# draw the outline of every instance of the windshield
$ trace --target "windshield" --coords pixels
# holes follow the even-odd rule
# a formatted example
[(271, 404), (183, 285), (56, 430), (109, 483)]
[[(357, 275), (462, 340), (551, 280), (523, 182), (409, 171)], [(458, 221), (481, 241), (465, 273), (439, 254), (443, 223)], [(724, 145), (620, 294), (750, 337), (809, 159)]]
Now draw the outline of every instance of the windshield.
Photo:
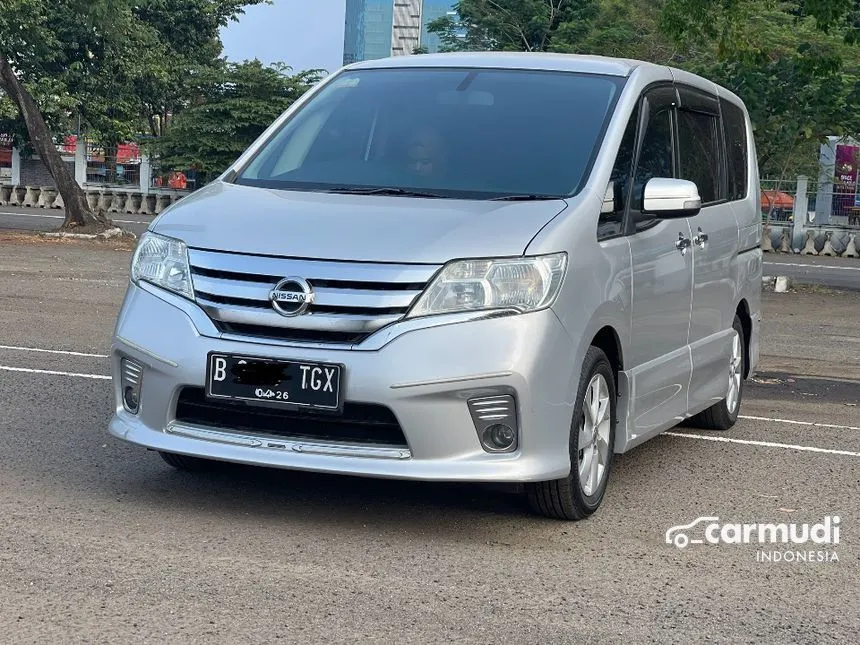
[(305, 191), (348, 191), (480, 199), (514, 196), (559, 197), (575, 194), (582, 186), (624, 81), (615, 77), (557, 72), (485, 69), (410, 69), (349, 70), (332, 81), (293, 116), (261, 149), (235, 181), (241, 184)]

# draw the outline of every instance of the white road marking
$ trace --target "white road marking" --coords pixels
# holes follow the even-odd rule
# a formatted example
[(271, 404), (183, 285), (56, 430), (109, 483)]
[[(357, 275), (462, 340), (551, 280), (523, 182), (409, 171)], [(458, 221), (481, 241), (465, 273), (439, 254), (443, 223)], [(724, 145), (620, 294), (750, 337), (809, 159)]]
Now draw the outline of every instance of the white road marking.
[(771, 266), (781, 266), (805, 269), (816, 269), (860, 271), (860, 267), (850, 267), (826, 265), (820, 265), (796, 263), (782, 263), (766, 262), (762, 264), (766, 267)]
[(25, 368), (0, 365), (0, 371), (19, 372), (26, 373), (52, 375), (101, 380), (110, 380), (112, 376), (103, 375), (79, 373), (60, 371)]
[(108, 358), (108, 355), (61, 350), (47, 349), (27, 347), (0, 345), (0, 350), (20, 351), (42, 353), (48, 353), (82, 357), (103, 358)]
[(833, 429), (860, 431), (860, 427), (849, 426), (812, 422), (763, 417), (757, 416), (750, 416), (738, 415), (740, 419), (764, 421), (795, 425)]
[[(61, 219), (65, 219), (65, 217), (61, 215), (37, 214), (27, 213), (0, 212), (0, 216), (14, 216), (21, 217), (42, 218)], [(140, 224), (149, 224), (151, 221), (125, 220), (116, 219), (111, 221), (119, 223)]]
[(798, 451), (856, 457), (860, 457), (860, 452), (841, 450), (820, 448), (812, 446), (805, 446), (772, 442), (750, 440), (736, 439), (719, 436), (707, 436), (695, 434), (670, 431), (665, 433), (670, 436), (691, 439), (695, 439), (707, 441), (764, 447), (787, 449)]

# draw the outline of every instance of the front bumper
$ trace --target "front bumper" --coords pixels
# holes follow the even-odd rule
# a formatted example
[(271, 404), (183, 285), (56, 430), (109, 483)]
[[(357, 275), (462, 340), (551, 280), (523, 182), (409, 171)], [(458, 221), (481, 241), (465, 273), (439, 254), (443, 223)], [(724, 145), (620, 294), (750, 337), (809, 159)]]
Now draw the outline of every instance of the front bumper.
[[(513, 482), (548, 480), (566, 476), (570, 470), (569, 437), (574, 391), (575, 345), (551, 310), (411, 330), (373, 351), (300, 347), (243, 342), (204, 335), (198, 329), (201, 311), (196, 305), (131, 285), (119, 316), (111, 355), (116, 409), (109, 431), (116, 437), (156, 450), (247, 464), (334, 473), (423, 480)], [(344, 364), (343, 400), (383, 405), (391, 409), (402, 427), (409, 449), (376, 449), (372, 447), (279, 440), (270, 442), (245, 434), (176, 425), (175, 406), (182, 387), (204, 387), (207, 355), (210, 351)], [(482, 449), (466, 403), (469, 398), (501, 394), (516, 394), (520, 433), (517, 452), (491, 455)], [(139, 413), (134, 416), (123, 409), (118, 378), (121, 358), (127, 355), (144, 365)]]

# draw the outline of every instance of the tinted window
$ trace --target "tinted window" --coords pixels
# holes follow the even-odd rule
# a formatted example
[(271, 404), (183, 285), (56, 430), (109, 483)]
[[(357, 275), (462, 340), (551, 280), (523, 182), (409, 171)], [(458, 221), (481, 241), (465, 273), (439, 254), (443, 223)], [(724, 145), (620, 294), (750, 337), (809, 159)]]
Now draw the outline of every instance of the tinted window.
[(695, 182), (703, 203), (714, 202), (723, 198), (721, 187), (721, 158), (718, 134), (718, 117), (709, 114), (680, 110), (678, 114), (679, 162), (679, 174), (680, 178)]
[(623, 79), (595, 75), (511, 70), (411, 69), (407, 70), (358, 70), (344, 73), (313, 98), (268, 141), (236, 181), (240, 183), (298, 190), (323, 190), (337, 187), (414, 189), (450, 197), (491, 197), (514, 194), (569, 195), (577, 191), (583, 182), (623, 84)]
[[(601, 212), (598, 227), (598, 239), (604, 239), (620, 235), (623, 231), (624, 215), (630, 189), (634, 159), (637, 127), (640, 113), (638, 105), (630, 118), (622, 139), (610, 179), (610, 186), (612, 205), (612, 212)], [(610, 198), (610, 192), (606, 196)]]
[(728, 178), (728, 197), (731, 201), (745, 198), (747, 191), (747, 164), (748, 160), (747, 151), (747, 136), (744, 112), (735, 105), (723, 100), (721, 104), (726, 141), (729, 173)]
[(653, 177), (673, 177), (672, 131), (670, 113), (669, 107), (650, 114), (643, 139), (636, 170), (633, 191), (632, 210), (637, 211), (642, 211), (645, 184)]

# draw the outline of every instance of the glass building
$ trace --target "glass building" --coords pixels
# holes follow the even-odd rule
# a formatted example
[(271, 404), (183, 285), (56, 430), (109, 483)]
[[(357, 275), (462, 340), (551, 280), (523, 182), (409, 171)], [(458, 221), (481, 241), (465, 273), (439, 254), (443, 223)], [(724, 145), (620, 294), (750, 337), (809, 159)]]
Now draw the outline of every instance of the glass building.
[(344, 47), (344, 64), (399, 55), (411, 54), (414, 47), (423, 46), (431, 53), (439, 50), (439, 38), (427, 32), (428, 23), (451, 12), (456, 0), (346, 0)]

